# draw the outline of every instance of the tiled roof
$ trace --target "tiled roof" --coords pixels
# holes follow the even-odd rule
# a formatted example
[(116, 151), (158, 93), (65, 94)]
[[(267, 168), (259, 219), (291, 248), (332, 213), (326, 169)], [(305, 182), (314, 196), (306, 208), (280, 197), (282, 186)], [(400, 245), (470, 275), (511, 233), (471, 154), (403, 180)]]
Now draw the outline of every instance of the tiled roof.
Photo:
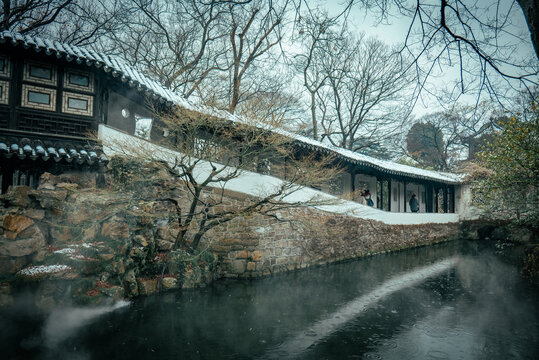
[[(187, 101), (180, 95), (166, 88), (159, 83), (149, 78), (132, 67), (119, 57), (102, 54), (82, 47), (73, 46), (55, 41), (45, 40), (35, 37), (5, 31), (0, 33), (0, 44), (8, 42), (13, 46), (21, 46), (25, 48), (31, 48), (37, 52), (43, 52), (48, 55), (99, 68), (126, 83), (151, 96), (155, 99), (182, 107), (186, 109), (236, 122), (253, 124), (253, 121), (241, 117), (221, 110), (201, 105), (195, 105)], [(280, 129), (278, 132), (293, 139), (301, 146), (334, 154), (344, 160), (352, 163), (369, 167), (389, 174), (406, 176), (417, 179), (430, 180), (453, 184), (460, 183), (461, 179), (458, 175), (427, 170), (375, 158), (333, 146), (302, 136), (291, 133)]]
[(58, 162), (63, 161), (67, 163), (92, 165), (96, 164), (101, 165), (107, 164), (109, 160), (98, 146), (84, 145), (61, 141), (53, 142), (44, 142), (40, 140), (33, 140), (26, 138), (22, 138), (10, 137), (6, 138), (0, 137), (0, 158), (7, 158), (5, 159), (17, 158), (21, 160), (28, 159), (32, 160), (53, 161)]

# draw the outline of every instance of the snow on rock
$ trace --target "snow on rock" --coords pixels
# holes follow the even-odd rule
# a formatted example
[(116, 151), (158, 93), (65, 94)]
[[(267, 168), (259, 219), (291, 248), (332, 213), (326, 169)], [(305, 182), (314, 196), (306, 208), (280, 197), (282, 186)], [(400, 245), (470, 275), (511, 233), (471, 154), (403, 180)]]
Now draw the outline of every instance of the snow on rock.
[(65, 265), (39, 265), (37, 266), (31, 266), (23, 269), (18, 272), (19, 275), (28, 276), (37, 276), (47, 274), (51, 274), (71, 270), (73, 269), (69, 266)]

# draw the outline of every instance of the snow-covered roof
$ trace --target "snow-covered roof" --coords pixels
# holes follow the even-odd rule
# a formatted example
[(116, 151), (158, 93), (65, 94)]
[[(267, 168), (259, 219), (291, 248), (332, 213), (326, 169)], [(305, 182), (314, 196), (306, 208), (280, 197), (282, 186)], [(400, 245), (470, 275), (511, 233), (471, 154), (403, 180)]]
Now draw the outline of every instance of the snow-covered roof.
[[(253, 124), (253, 122), (231, 113), (206, 106), (193, 104), (185, 99), (180, 95), (165, 87), (157, 81), (151, 79), (131, 66), (121, 58), (96, 52), (92, 50), (59, 42), (7, 31), (2, 31), (0, 35), (0, 44), (9, 42), (13, 46), (19, 46), (52, 56), (92, 67), (100, 68), (116, 77), (157, 100), (182, 107), (186, 109), (236, 122)], [(301, 146), (335, 154), (340, 158), (351, 163), (369, 167), (393, 175), (400, 175), (418, 179), (429, 180), (453, 184), (461, 182), (461, 178), (455, 174), (426, 170), (376, 158), (326, 144), (319, 141), (285, 131), (279, 129), (280, 133), (293, 139)]]

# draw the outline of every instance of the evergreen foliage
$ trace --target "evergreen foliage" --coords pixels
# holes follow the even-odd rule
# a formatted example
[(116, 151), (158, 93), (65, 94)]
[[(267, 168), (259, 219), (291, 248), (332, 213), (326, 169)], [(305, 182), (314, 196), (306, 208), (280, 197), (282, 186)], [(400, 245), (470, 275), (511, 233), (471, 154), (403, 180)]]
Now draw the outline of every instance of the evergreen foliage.
[(474, 202), (492, 216), (516, 220), (531, 224), (536, 224), (539, 216), (539, 110), (536, 103), (532, 103), (527, 117), (523, 114), (499, 122), (499, 129), (495, 135), (492, 142), (488, 143), (478, 157), (482, 164), (489, 170), (488, 175), (474, 182)]

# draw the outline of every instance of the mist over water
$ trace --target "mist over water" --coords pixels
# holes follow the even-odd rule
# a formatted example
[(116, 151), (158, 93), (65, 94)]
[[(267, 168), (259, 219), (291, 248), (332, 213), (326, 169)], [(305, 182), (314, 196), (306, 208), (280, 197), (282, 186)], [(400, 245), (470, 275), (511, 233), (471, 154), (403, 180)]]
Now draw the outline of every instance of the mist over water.
[(174, 293), (139, 300), (122, 307), (56, 309), (44, 317), (35, 317), (30, 313), (11, 314), (1, 320), (0, 340), (10, 359), (257, 359), (280, 358), (307, 359), (535, 359), (539, 358), (539, 291), (520, 278), (517, 267), (496, 254), (491, 244), (455, 242), (417, 249), (252, 281), (220, 281), (206, 289)]

